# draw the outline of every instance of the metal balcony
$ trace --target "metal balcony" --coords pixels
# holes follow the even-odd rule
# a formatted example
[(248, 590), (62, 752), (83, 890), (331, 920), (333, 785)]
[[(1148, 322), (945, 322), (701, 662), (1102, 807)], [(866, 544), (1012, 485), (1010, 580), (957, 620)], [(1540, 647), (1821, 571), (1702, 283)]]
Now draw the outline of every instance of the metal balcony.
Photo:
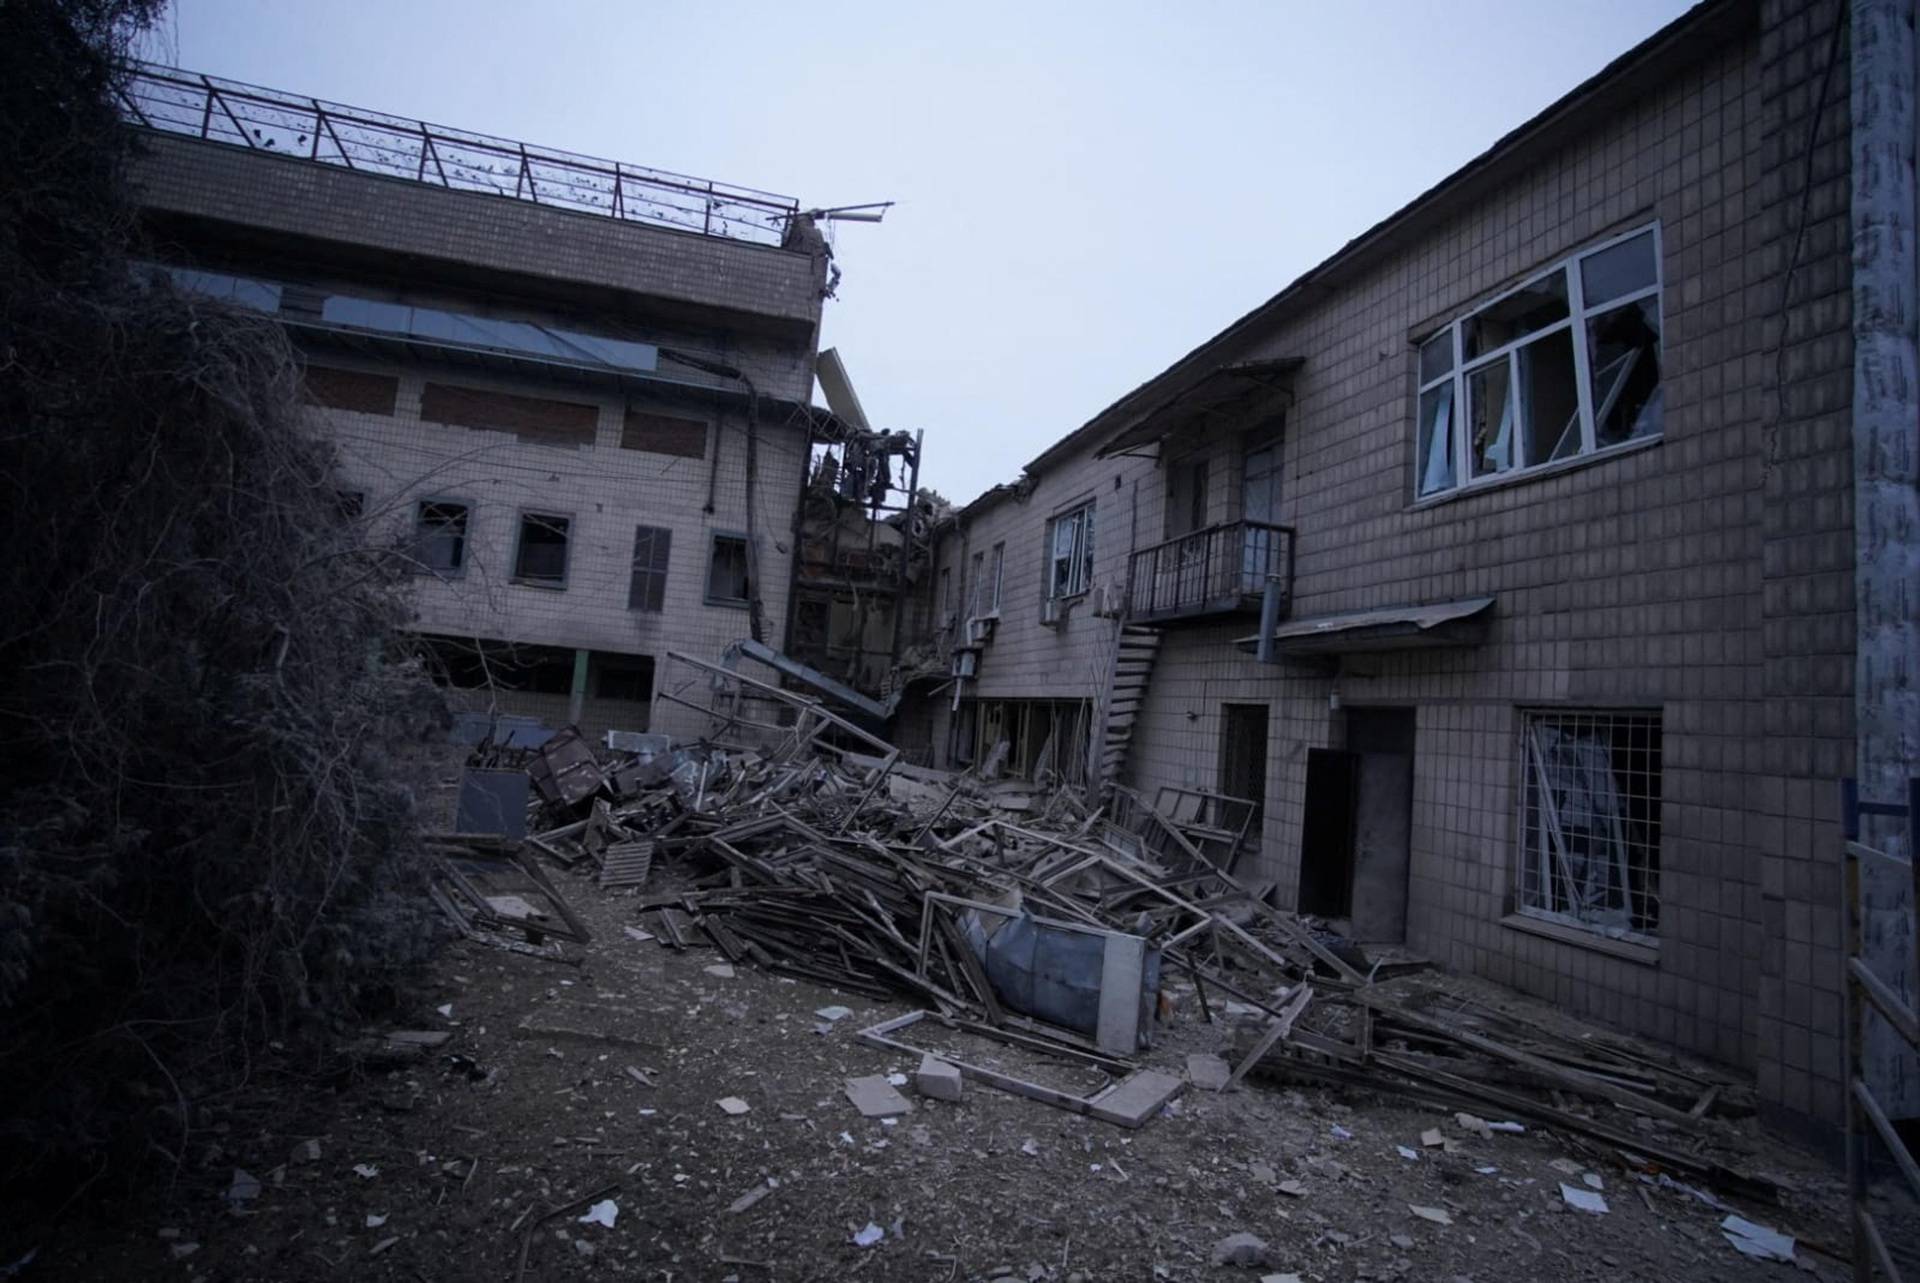
[(1129, 565), (1126, 619), (1135, 624), (1161, 624), (1259, 613), (1264, 592), (1270, 579), (1278, 583), (1283, 618), (1291, 605), (1294, 531), (1289, 527), (1249, 521), (1224, 522), (1133, 553)]

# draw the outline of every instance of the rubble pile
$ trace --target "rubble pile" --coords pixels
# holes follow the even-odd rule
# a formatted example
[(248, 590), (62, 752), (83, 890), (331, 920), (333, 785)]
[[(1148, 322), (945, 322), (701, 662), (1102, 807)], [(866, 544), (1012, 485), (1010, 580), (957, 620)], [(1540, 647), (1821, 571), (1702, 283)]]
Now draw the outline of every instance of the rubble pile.
[[(1079, 1098), (956, 1060), (958, 1077), (1137, 1127), (1189, 1084), (1228, 1091), (1244, 1080), (1316, 1083), (1380, 1093), (1453, 1110), (1473, 1129), (1557, 1128), (1614, 1149), (1633, 1170), (1698, 1179), (1766, 1198), (1772, 1187), (1722, 1160), (1739, 1145), (1726, 1119), (1753, 1112), (1747, 1087), (1586, 1027), (1544, 1028), (1429, 986), (1422, 960), (1373, 959), (1314, 922), (1272, 907), (1271, 888), (1236, 876), (1251, 807), (1190, 789), (1152, 802), (1117, 787), (1096, 804), (1071, 791), (1014, 794), (975, 778), (906, 766), (893, 746), (813, 700), (677, 655), (707, 676), (713, 734), (694, 743), (654, 736), (602, 756), (567, 731), (547, 743), (527, 769), (536, 787), (524, 843), (468, 834), (442, 837), (444, 906), (467, 935), (566, 961), (565, 943), (585, 938), (540, 863), (592, 874), (603, 888), (629, 888), (636, 919), (627, 934), (674, 950), (712, 946), (728, 961), (874, 998), (901, 997), (920, 1009), (861, 1033), (870, 1046), (920, 1054), (900, 1037), (923, 1019), (1107, 1074), (1110, 1087)], [(1238, 1038), (1223, 1072), (1189, 1079), (1143, 1069), (1140, 1058), (1177, 997), (1189, 995), (1209, 1022), (1223, 1016)]]

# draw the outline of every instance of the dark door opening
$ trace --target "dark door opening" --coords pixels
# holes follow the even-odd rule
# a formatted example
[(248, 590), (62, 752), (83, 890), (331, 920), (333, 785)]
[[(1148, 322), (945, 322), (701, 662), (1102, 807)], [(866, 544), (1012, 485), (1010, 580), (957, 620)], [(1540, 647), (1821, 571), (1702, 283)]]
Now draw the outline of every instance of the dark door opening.
[(1250, 801), (1253, 805), (1247, 831), (1247, 840), (1256, 858), (1260, 848), (1266, 791), (1269, 710), (1266, 704), (1224, 704), (1223, 709), (1219, 780), (1219, 791), (1225, 795)]
[(1347, 713), (1347, 742), (1358, 767), (1357, 805), (1354, 832), (1353, 887), (1351, 898), (1352, 936), (1363, 942), (1398, 943), (1405, 940), (1412, 809), (1415, 715), (1412, 708), (1357, 708)]
[(1353, 886), (1354, 834), (1357, 804), (1358, 756), (1334, 749), (1310, 749), (1308, 756), (1297, 905), (1301, 913), (1332, 919), (1345, 919), (1350, 911)]

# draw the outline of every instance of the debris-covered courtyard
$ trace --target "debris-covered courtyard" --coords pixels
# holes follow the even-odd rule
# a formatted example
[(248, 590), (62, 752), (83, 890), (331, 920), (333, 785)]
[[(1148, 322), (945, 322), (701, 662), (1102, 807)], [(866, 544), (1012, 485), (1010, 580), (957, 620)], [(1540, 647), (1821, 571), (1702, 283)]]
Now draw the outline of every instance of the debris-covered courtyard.
[[(903, 767), (823, 711), (807, 709), (763, 751), (596, 754), (564, 735), (533, 757), (529, 839), (443, 835), (436, 896), (464, 934), (395, 997), (390, 1021), (350, 1036), (328, 1066), (270, 1065), (197, 1133), (178, 1181), (149, 1207), (119, 1207), (63, 1264), (84, 1277), (322, 1278), (973, 1279), (1735, 1278), (1842, 1273), (1838, 1183), (1815, 1160), (1762, 1138), (1746, 1085), (1390, 952), (1372, 956), (1315, 923), (1269, 909), (1207, 852), (1234, 836), (1187, 813), (984, 786)], [(1103, 942), (1151, 941), (1144, 972), (1101, 959), (1085, 1029), (1073, 1030), (1075, 959), (1029, 942), (1027, 983), (1006, 942), (1015, 922)]]

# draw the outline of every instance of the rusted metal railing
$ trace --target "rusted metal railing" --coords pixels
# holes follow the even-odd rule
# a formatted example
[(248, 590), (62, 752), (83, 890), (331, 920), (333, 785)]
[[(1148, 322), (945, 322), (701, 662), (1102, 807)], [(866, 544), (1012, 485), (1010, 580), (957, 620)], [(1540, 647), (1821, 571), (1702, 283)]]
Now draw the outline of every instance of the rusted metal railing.
[(123, 113), (130, 122), (153, 130), (211, 140), (369, 173), (760, 244), (780, 245), (799, 206), (793, 198), (656, 169), (558, 151), (151, 64), (138, 64), (120, 94)]
[(1248, 520), (1217, 524), (1136, 552), (1130, 557), (1126, 617), (1131, 622), (1144, 623), (1239, 612), (1257, 607), (1270, 578), (1280, 582), (1284, 603), (1291, 590), (1294, 531), (1288, 527)]

